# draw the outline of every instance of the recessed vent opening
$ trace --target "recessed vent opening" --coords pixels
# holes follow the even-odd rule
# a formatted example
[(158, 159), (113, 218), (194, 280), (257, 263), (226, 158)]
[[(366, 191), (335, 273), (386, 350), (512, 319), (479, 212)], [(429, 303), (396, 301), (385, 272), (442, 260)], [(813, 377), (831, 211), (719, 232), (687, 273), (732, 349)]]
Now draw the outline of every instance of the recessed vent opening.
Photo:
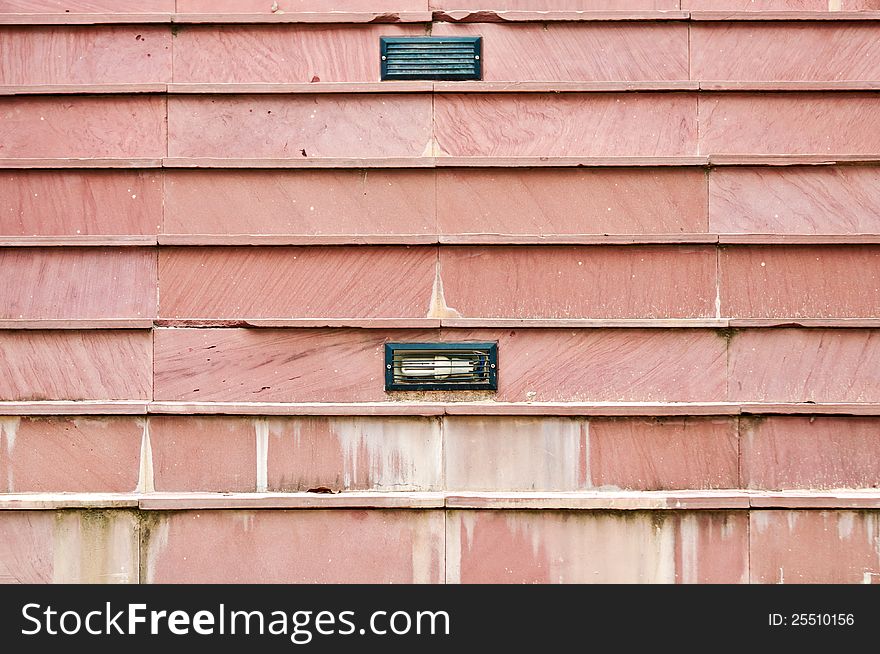
[(482, 56), (482, 37), (380, 37), (381, 80), (481, 80)]
[(497, 390), (497, 343), (385, 343), (385, 389), (389, 391), (396, 390)]

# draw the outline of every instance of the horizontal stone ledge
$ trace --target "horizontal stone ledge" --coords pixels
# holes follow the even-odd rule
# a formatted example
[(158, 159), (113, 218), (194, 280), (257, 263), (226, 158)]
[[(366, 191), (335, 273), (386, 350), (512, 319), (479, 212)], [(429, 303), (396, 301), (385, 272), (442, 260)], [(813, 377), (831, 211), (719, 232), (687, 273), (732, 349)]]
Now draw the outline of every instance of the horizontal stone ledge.
[(554, 245), (608, 245), (696, 243), (703, 244), (717, 243), (720, 237), (716, 234), (704, 233), (628, 234), (511, 234), (471, 233), (453, 234), (439, 234), (438, 240), (439, 244), (462, 245), (537, 245), (541, 244)]
[(155, 324), (152, 319), (122, 319), (108, 318), (106, 319), (0, 319), (0, 330), (83, 330), (106, 329), (151, 329)]
[(159, 317), (154, 319), (103, 318), (93, 319), (0, 319), (0, 330), (83, 330), (175, 328), (202, 329), (218, 328), (293, 329), (327, 328), (332, 329), (437, 329), (442, 327), (477, 329), (714, 329), (776, 328), (880, 329), (880, 318), (800, 318), (796, 317), (750, 318), (521, 318), (508, 317), (406, 318), (387, 317), (375, 318), (354, 317), (342, 318), (309, 317), (305, 318), (234, 318)]
[(542, 416), (633, 416), (646, 417), (669, 416), (734, 415), (740, 414), (739, 404), (732, 402), (704, 402), (670, 403), (639, 402), (623, 403), (579, 403), (551, 402), (541, 403), (461, 402), (444, 404), (444, 415), (511, 416), (527, 415)]
[(880, 416), (880, 405), (865, 403), (818, 403), (804, 402), (802, 403), (741, 403), (739, 407), (739, 415), (840, 415), (863, 416)]
[(586, 157), (574, 156), (512, 156), (508, 157), (460, 156), (442, 156), (434, 158), (434, 166), (447, 168), (454, 167), (482, 167), (486, 168), (503, 167), (628, 167), (667, 166), (704, 166), (709, 164), (709, 156), (657, 156), (649, 157), (627, 156)]
[(168, 93), (187, 94), (324, 94), (347, 93), (432, 93), (434, 84), (430, 81), (377, 81), (375, 82), (328, 82), (276, 84), (272, 83), (168, 83), (167, 88)]
[(880, 243), (880, 234), (859, 233), (843, 234), (787, 234), (783, 233), (767, 234), (739, 233), (717, 234), (718, 242), (722, 244), (748, 245), (755, 244), (765, 245), (769, 244), (790, 245), (825, 245), (848, 244), (875, 244)]
[(546, 492), (542, 493), (520, 492), (489, 492), (447, 493), (445, 506), (452, 509), (561, 510), (647, 510), (716, 509), (749, 509), (749, 493), (745, 491), (724, 490), (720, 491), (605, 491), (583, 492)]
[(72, 401), (61, 400), (57, 401), (0, 401), (0, 415), (11, 416), (74, 415), (146, 415), (149, 402), (144, 400), (140, 401), (113, 400), (103, 401), (94, 401), (90, 400)]
[(81, 25), (110, 23), (115, 24), (134, 24), (171, 23), (171, 13), (88, 13), (84, 12), (56, 13), (47, 13), (0, 13), (0, 25)]
[(707, 155), (710, 166), (781, 166), (820, 165), (829, 166), (841, 164), (875, 164), (880, 163), (880, 153), (872, 154), (840, 154), (828, 153), (826, 154), (717, 154)]
[(168, 85), (163, 83), (147, 84), (136, 84), (52, 84), (30, 85), (0, 85), (0, 96), (33, 95), (61, 95), (84, 94), (129, 94), (152, 93), (166, 93)]
[(578, 318), (538, 319), (504, 318), (440, 318), (442, 327), (470, 328), (576, 328), (580, 329), (635, 328), (687, 329), (700, 328), (728, 328), (728, 319), (706, 318), (658, 319), (600, 319)]
[(161, 160), (161, 166), (168, 168), (304, 168), (355, 168), (359, 169), (370, 168), (435, 168), (435, 157), (394, 157), (364, 158), (310, 157), (275, 159), (191, 158), (171, 157)]
[(700, 80), (698, 89), (706, 91), (752, 91), (763, 92), (786, 91), (865, 91), (880, 90), (880, 81), (870, 80), (800, 80), (796, 81), (744, 80)]
[(147, 158), (137, 158), (133, 159), (117, 158), (0, 158), (0, 169), (95, 169), (110, 168), (138, 169), (161, 168), (163, 164), (163, 159)]
[(287, 510), (384, 509), (422, 510), (431, 509), (468, 510), (575, 510), (579, 511), (724, 510), (775, 509), (880, 510), (880, 492), (873, 489), (844, 489), (833, 491), (759, 491), (726, 489), (705, 491), (600, 491), (554, 492), (396, 492), (349, 491), (338, 493), (310, 492), (284, 493), (45, 493), (0, 495), (0, 510), (121, 509), (138, 509), (146, 511), (219, 510)]
[(126, 247), (155, 246), (159, 242), (156, 235), (60, 235), (32, 236), (0, 235), (0, 247), (89, 247), (93, 246), (98, 247), (109, 246)]
[(152, 414), (187, 415), (262, 415), (268, 416), (283, 415), (328, 416), (338, 415), (369, 416), (438, 416), (444, 414), (444, 403), (410, 403), (388, 402), (356, 403), (292, 403), (270, 402), (198, 402), (154, 401), (149, 404), (147, 411)]
[(124, 23), (136, 24), (145, 23), (190, 23), (194, 24), (215, 23), (267, 23), (271, 24), (286, 23), (326, 24), (403, 23), (427, 23), (432, 21), (432, 11), (419, 11), (381, 12), (374, 11), (358, 12), (345, 12), (339, 11), (313, 12), (221, 13), (84, 13), (71, 12), (59, 13), (0, 13), (0, 24), (31, 25), (46, 25)]
[(139, 508), (146, 510), (273, 509), (332, 509), (336, 508), (419, 509), (444, 508), (445, 494), (438, 492), (389, 492), (349, 491), (338, 493), (309, 492), (299, 493), (156, 493), (140, 495)]
[(159, 234), (157, 238), (159, 245), (189, 246), (220, 245), (248, 246), (253, 245), (294, 245), (298, 246), (309, 245), (435, 245), (441, 242), (438, 234)]
[(374, 329), (432, 329), (441, 327), (441, 319), (437, 318), (277, 318), (213, 319), (189, 318), (160, 318), (155, 321), (155, 325), (161, 327), (202, 328), (227, 327), (236, 328), (245, 327), (268, 328), (351, 328)]
[(880, 11), (762, 11), (747, 11), (693, 10), (688, 12), (690, 20), (698, 21), (839, 21), (862, 20), (880, 20)]
[(46, 510), (73, 509), (138, 508), (139, 495), (134, 493), (23, 493), (21, 494), (0, 494), (0, 510)]
[(445, 94), (472, 93), (584, 93), (684, 91), (733, 92), (875, 91), (880, 89), (880, 82), (871, 80), (809, 80), (795, 81), (701, 80), (565, 81), (450, 81), (444, 82), (408, 81), (286, 83), (168, 83), (0, 85), (0, 96), (61, 95), (119, 95), (153, 93), (189, 95), (253, 95), (426, 93)]
[(880, 416), (880, 403), (762, 403), (734, 402), (642, 403), (528, 402), (520, 403), (484, 401), (418, 402), (290, 403), (280, 402), (219, 402), (90, 400), (86, 401), (0, 401), (0, 416), (83, 415), (228, 415), (261, 416), (430, 416), (457, 415), (490, 416), (615, 416), (628, 417), (775, 415), (833, 415)]
[(0, 13), (0, 25), (60, 25), (176, 23), (181, 24), (318, 24), (425, 23), (437, 22), (468, 23), (577, 22), (640, 21), (853, 21), (880, 20), (880, 11), (729, 11), (707, 10), (579, 10), (563, 11), (491, 10), (419, 10), (392, 12), (366, 11), (232, 13), (225, 12), (203, 13), (135, 13), (39, 12)]
[(434, 10), (432, 20), (440, 22), (479, 23), (495, 22), (578, 22), (601, 21), (633, 21), (684, 20), (689, 17), (689, 11), (673, 10), (556, 10), (539, 11), (517, 10)]
[(393, 234), (168, 234), (146, 235), (48, 235), (42, 236), (0, 235), (0, 247), (92, 247), (217, 246), (304, 246), (431, 245), (598, 245), (706, 244), (737, 245), (811, 245), (880, 244), (880, 234), (853, 233), (849, 234), (770, 234), (660, 233), (638, 234), (517, 234), (503, 233)]
[(731, 318), (727, 320), (729, 328), (773, 328), (777, 327), (832, 328), (841, 329), (854, 328), (873, 329), (880, 328), (880, 318), (745, 318)]
[(810, 491), (760, 491), (738, 490), (694, 491), (610, 491), (559, 493), (508, 493), (502, 492), (446, 493), (446, 507), (452, 509), (535, 510), (729, 510), (758, 508), (837, 509), (880, 509), (880, 492), (874, 489), (862, 490), (842, 489), (834, 492)]
[(511, 81), (452, 81), (434, 82), (432, 91), (436, 93), (574, 93), (644, 91), (699, 91), (699, 82), (688, 80), (594, 80), (572, 81)]
[(191, 158), (173, 157), (158, 159), (93, 158), (0, 158), (0, 169), (48, 169), (143, 168), (292, 169), (453, 168), (551, 168), (583, 167), (592, 168), (637, 167), (807, 166), (821, 165), (880, 164), (880, 154), (855, 155), (851, 154), (747, 155), (721, 155), (641, 157), (629, 156), (586, 157), (517, 156), (501, 157), (470, 156), (349, 158), (336, 157), (268, 158), (249, 159), (235, 158)]
[(171, 14), (171, 22), (176, 23), (295, 23), (321, 24), (352, 23), (358, 24), (365, 23), (428, 23), (432, 21), (432, 12), (428, 10), (422, 11), (399, 11), (393, 12), (371, 11), (287, 12), (281, 11), (270, 13), (179, 13)]

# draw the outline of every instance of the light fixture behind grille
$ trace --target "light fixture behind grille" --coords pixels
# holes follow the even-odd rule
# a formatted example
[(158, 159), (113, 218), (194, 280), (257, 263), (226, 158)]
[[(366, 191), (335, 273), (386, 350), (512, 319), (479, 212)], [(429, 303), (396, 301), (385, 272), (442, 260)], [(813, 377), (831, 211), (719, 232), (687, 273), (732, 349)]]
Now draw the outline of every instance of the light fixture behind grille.
[(385, 343), (385, 390), (497, 390), (497, 343), (483, 342), (461, 343)]

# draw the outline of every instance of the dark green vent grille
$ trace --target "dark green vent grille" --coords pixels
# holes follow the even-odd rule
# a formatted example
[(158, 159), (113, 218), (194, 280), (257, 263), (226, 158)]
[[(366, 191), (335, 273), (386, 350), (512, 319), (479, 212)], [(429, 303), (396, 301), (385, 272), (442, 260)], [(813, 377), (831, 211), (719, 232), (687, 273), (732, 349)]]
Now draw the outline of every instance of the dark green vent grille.
[(481, 54), (482, 37), (380, 37), (381, 66), (381, 80), (481, 80), (482, 59)]

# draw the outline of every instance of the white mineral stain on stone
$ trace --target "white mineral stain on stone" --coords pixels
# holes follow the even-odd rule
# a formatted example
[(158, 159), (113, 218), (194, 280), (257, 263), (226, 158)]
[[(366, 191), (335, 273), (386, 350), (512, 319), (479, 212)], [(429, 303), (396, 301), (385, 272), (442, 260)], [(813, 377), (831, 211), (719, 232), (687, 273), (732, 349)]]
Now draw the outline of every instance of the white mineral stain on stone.
[(269, 436), (269, 421), (265, 418), (259, 418), (254, 420), (256, 447), (256, 492), (266, 492), (268, 489), (268, 458)]
[(681, 568), (681, 583), (690, 584), (698, 583), (699, 579), (698, 570), (698, 560), (699, 562), (698, 549), (699, 526), (695, 515), (686, 515), (681, 519), (680, 528)]
[(6, 488), (6, 492), (14, 492), (14, 476), (12, 463), (12, 459), (14, 452), (17, 433), (21, 420), (19, 417), (4, 417), (0, 419), (0, 461), (5, 460), (7, 471)]
[(138, 492), (146, 493), (155, 492), (153, 462), (149, 426), (149, 420), (144, 419), (137, 422), (143, 428), (140, 455), (139, 475), (136, 490)]
[(169, 537), (169, 521), (166, 516), (160, 513), (158, 519), (150, 528), (150, 533), (145, 560), (146, 569), (145, 572), (145, 582), (154, 584), (155, 574), (158, 566), (159, 558), (164, 550), (167, 546)]
[(432, 290), (432, 295), (428, 311), (427, 317), (432, 318), (458, 318), (462, 317), (460, 312), (446, 304), (444, 293), (439, 260), (437, 261), (435, 269), (435, 278)]
[(127, 511), (64, 511), (56, 514), (53, 538), (53, 583), (136, 583), (138, 579), (138, 542), (139, 532), (134, 514)]
[(838, 514), (838, 535), (841, 540), (847, 540), (851, 538), (855, 521), (855, 514), (852, 512), (842, 512)]
[(412, 583), (429, 583), (436, 582), (437, 578), (432, 573), (435, 567), (435, 562), (440, 563), (442, 553), (438, 551), (438, 546), (442, 546), (443, 537), (442, 530), (442, 523), (437, 521), (435, 516), (425, 514), (423, 521), (411, 530), (412, 538)]
[(332, 432), (339, 442), (344, 457), (344, 480), (346, 488), (367, 488), (381, 490), (437, 490), (440, 485), (441, 438), (439, 420), (415, 420), (404, 418), (381, 419), (352, 417), (333, 420)]

